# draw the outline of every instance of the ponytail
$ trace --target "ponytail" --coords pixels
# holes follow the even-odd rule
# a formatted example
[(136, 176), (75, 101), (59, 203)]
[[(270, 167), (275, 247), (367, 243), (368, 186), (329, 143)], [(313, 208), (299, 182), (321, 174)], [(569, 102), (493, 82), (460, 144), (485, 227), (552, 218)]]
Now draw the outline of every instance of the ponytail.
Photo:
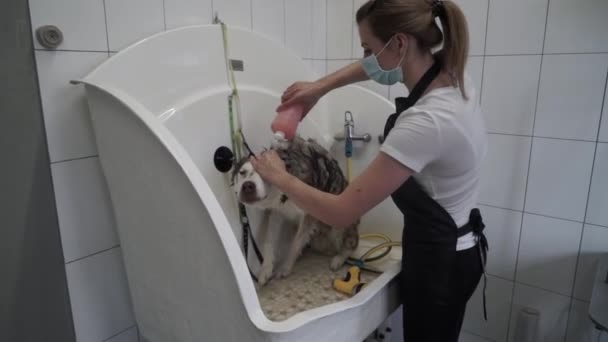
[(466, 19), (460, 8), (452, 1), (445, 1), (441, 0), (439, 6), (444, 7), (436, 12), (443, 28), (443, 48), (441, 52), (443, 60), (443, 68), (449, 72), (455, 80), (460, 89), (462, 94), (465, 99), (467, 98), (464, 85), (464, 72), (467, 60), (469, 47), (469, 37)]
[[(457, 4), (450, 0), (370, 0), (359, 8), (356, 14), (357, 23), (367, 20), (373, 34), (386, 43), (395, 34), (400, 32), (409, 34), (416, 38), (419, 47), (431, 50), (443, 43), (443, 47), (436, 56), (442, 64), (442, 69), (448, 73), (452, 78), (454, 85), (459, 88), (463, 97), (467, 99), (464, 84), (464, 71), (467, 60), (469, 45), (469, 39), (466, 18)], [(436, 23), (435, 18), (439, 18), (443, 32)]]

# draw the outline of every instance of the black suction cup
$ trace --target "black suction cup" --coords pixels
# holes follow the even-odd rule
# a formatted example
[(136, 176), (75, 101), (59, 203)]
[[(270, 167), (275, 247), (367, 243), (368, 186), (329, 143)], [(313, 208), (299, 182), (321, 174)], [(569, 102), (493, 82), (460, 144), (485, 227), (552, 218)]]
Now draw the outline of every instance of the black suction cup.
[(214, 153), (214, 164), (217, 170), (223, 173), (228, 172), (232, 168), (234, 157), (233, 153), (228, 147), (224, 146), (220, 146)]

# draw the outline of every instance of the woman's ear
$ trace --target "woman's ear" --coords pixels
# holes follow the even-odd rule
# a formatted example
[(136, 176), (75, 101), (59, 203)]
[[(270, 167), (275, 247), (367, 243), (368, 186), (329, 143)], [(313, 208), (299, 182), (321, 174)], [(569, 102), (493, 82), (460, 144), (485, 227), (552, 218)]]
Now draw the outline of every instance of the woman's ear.
[(395, 37), (397, 39), (395, 39), (397, 43), (397, 48), (399, 55), (404, 55), (408, 53), (410, 42), (410, 37), (406, 34), (402, 33), (398, 33)]
[(409, 45), (409, 38), (407, 34), (401, 33), (397, 33), (395, 36), (395, 40), (397, 44), (397, 48), (400, 52), (403, 50), (407, 50), (407, 49)]

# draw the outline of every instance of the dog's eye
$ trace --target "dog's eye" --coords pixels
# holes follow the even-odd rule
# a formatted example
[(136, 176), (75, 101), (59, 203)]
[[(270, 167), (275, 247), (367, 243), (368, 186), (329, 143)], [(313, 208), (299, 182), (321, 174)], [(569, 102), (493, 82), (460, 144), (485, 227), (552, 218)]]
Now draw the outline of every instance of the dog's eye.
[(241, 170), (240, 172), (239, 170), (239, 175), (244, 176), (245, 176), (247, 172), (245, 170)]

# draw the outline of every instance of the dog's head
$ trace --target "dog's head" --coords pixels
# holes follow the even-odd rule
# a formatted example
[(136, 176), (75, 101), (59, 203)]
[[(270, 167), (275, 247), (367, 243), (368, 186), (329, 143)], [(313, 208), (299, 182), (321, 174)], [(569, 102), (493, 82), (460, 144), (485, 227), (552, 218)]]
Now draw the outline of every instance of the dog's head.
[(232, 186), (238, 200), (245, 204), (265, 208), (276, 200), (280, 198), (281, 194), (279, 190), (270, 184), (264, 181), (261, 177), (255, 170), (247, 158), (243, 158), (234, 168), (232, 175)]

